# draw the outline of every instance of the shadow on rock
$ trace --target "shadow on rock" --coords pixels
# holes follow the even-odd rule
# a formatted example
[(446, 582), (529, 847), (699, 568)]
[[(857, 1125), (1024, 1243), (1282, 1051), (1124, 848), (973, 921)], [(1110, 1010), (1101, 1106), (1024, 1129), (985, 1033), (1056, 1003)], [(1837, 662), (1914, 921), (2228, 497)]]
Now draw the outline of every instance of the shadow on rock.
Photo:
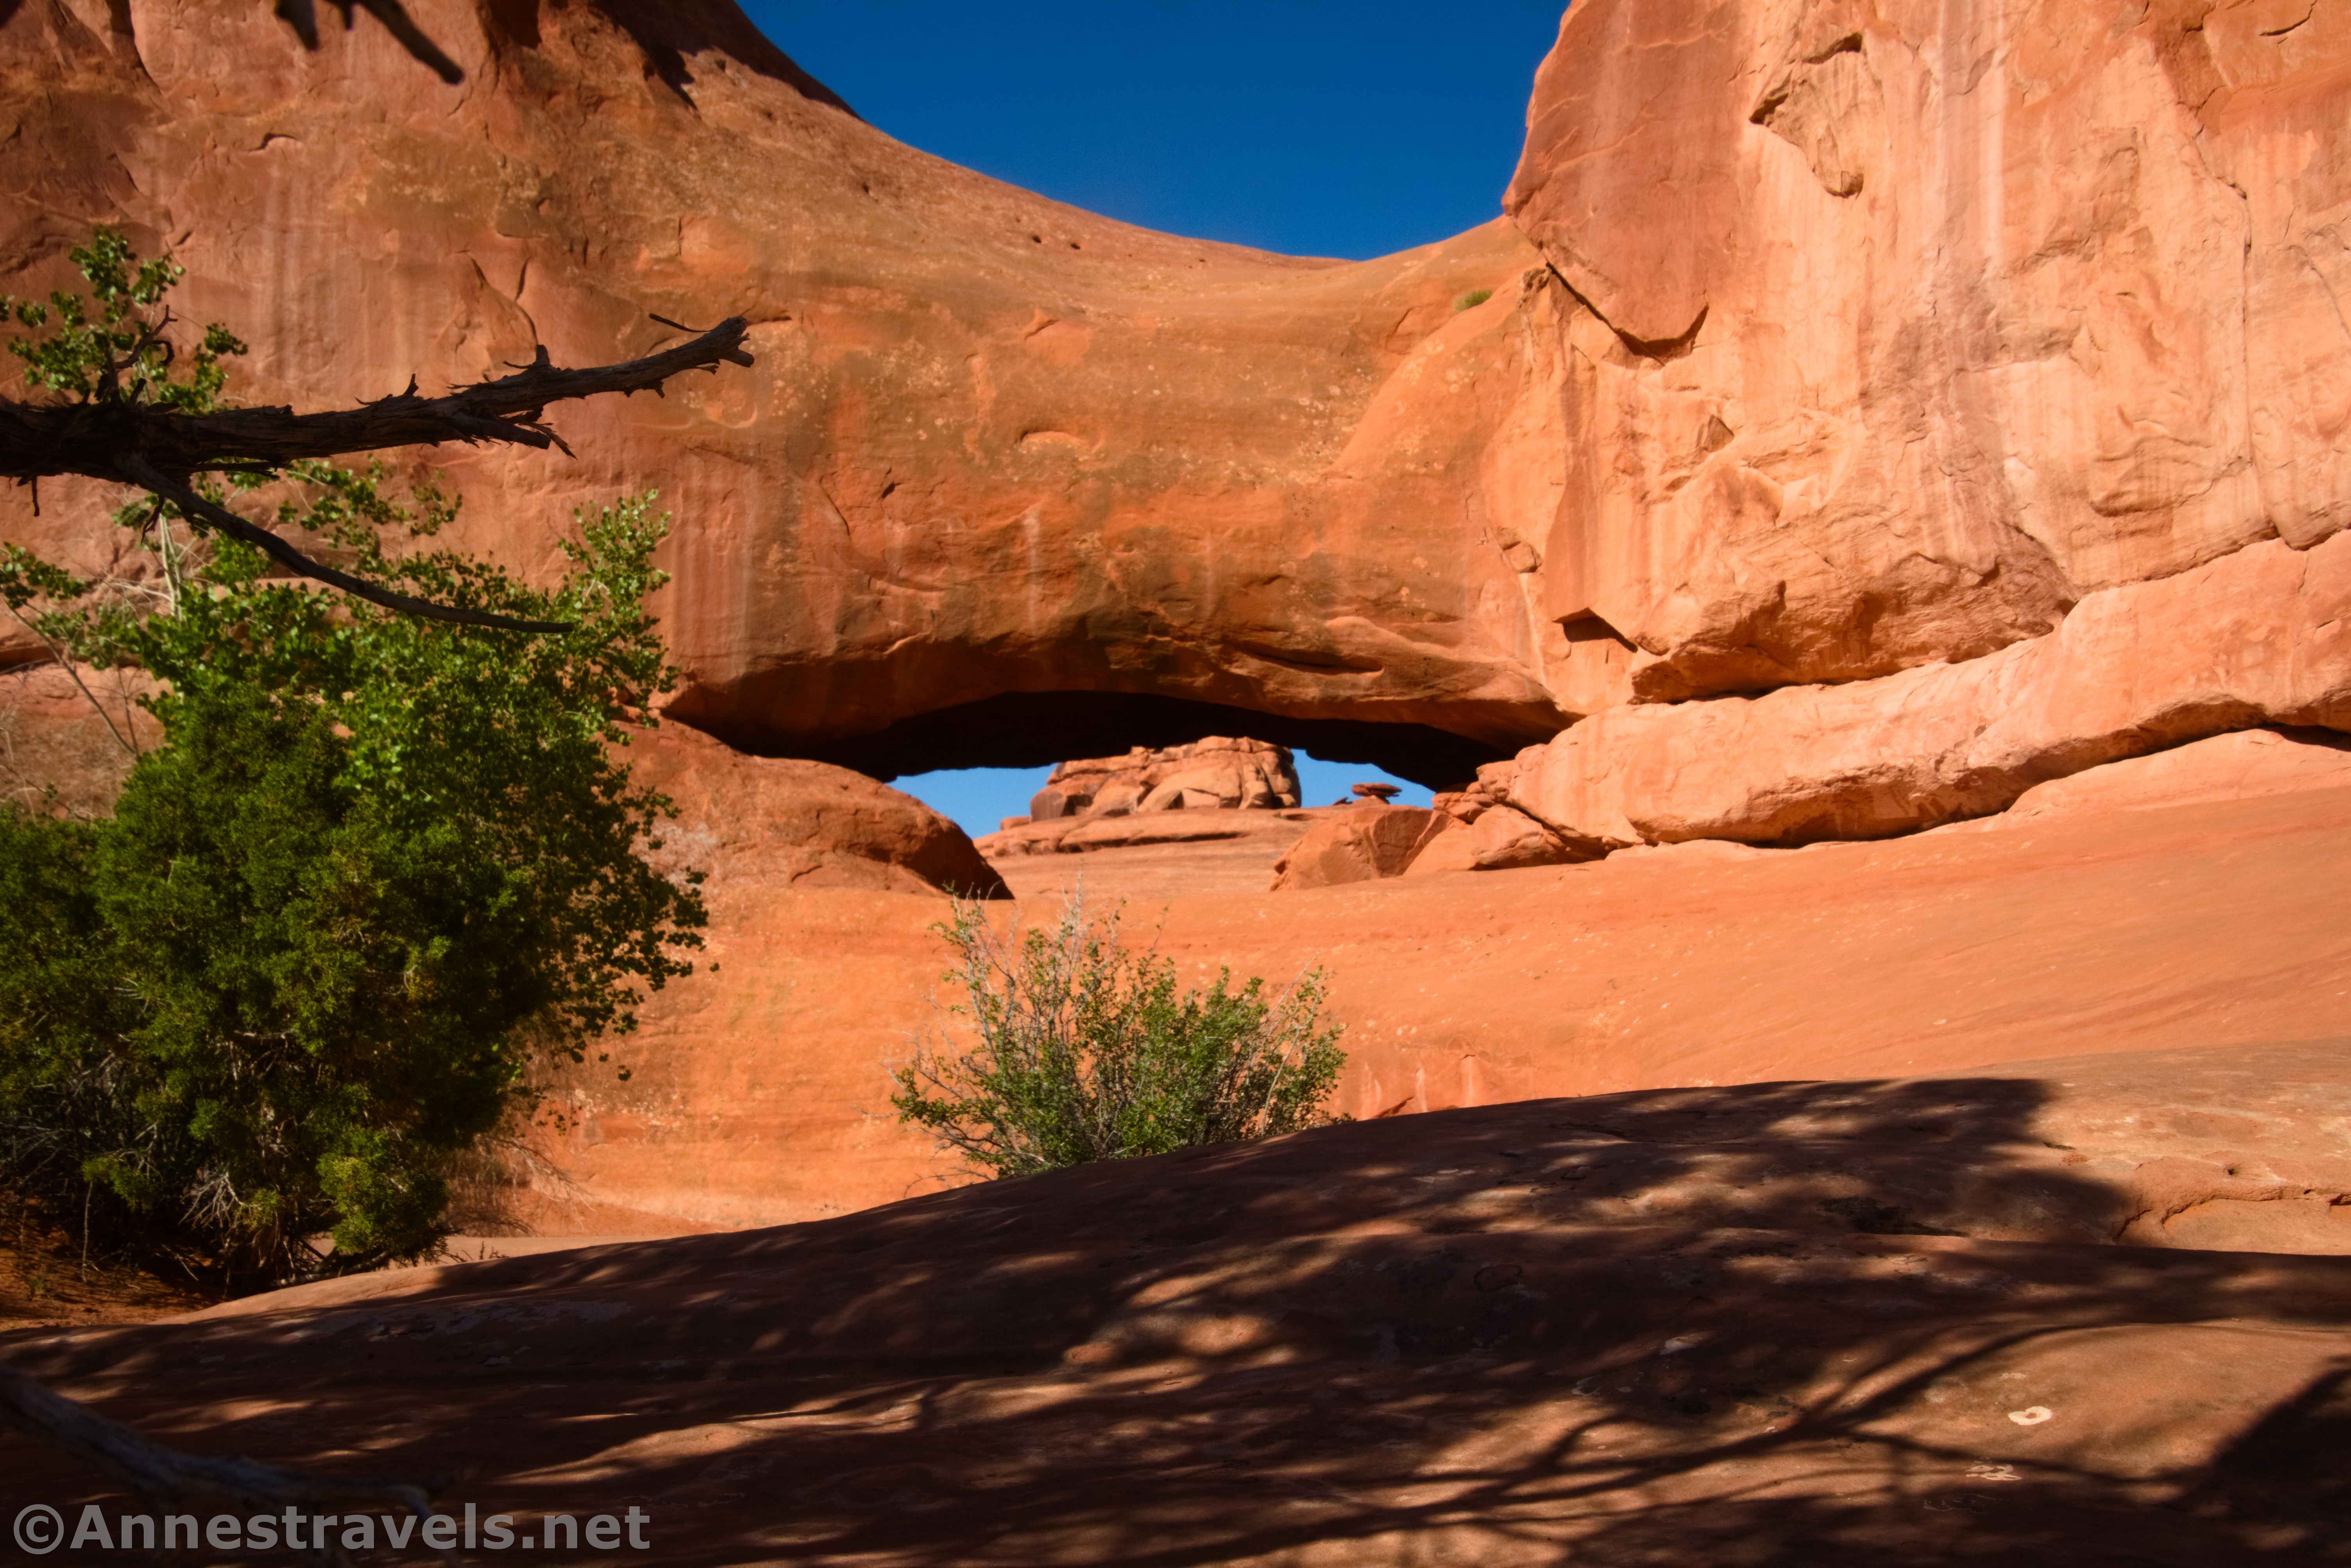
[[(2053, 1092), (2043, 1079), (1988, 1078), (1661, 1091), (1447, 1112), (956, 1190), (821, 1223), (370, 1277), (278, 1293), (180, 1322), (16, 1340), (12, 1358), (196, 1447), (440, 1479), (447, 1503), (525, 1514), (647, 1510), (665, 1563), (2317, 1563), (2343, 1560), (2343, 1453), (2351, 1259), (2116, 1247), (2129, 1195), (2073, 1169), (2040, 1131)], [(23, 1490), (60, 1505), (89, 1486), (48, 1457), (13, 1450)]]

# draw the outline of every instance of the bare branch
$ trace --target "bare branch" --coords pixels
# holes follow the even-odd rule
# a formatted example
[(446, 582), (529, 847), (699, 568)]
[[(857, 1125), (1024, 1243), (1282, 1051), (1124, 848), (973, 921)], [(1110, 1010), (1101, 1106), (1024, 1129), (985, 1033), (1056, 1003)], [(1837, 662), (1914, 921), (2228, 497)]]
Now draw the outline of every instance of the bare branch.
[(62, 670), (101, 720), (116, 743), (136, 762), (141, 755), (138, 747), (115, 722), (106, 707), (83, 680), (78, 664), (68, 652), (41, 632), (36, 624), (13, 605), (0, 601), (0, 606), (19, 627), (39, 643), (56, 665)]
[(0, 1363), (0, 1420), (89, 1463), (146, 1498), (161, 1500), (211, 1499), (247, 1511), (274, 1511), (286, 1506), (367, 1500), (393, 1504), (423, 1520), (432, 1516), (427, 1492), (416, 1485), (391, 1482), (342, 1481), (308, 1477), (240, 1458), (192, 1455), (161, 1443), (56, 1393), (15, 1368)]
[(667, 380), (688, 371), (755, 361), (744, 346), (749, 323), (737, 316), (677, 347), (626, 362), (578, 369), (555, 368), (542, 345), (532, 364), (512, 374), (424, 399), (410, 389), (352, 409), (299, 414), (286, 407), (241, 408), (193, 415), (117, 400), (60, 404), (31, 404), (0, 398), (0, 477), (26, 481), (67, 473), (137, 484), (126, 463), (136, 458), (168, 475), (268, 465), (412, 445), (491, 442), (569, 450), (541, 418), (549, 404), (612, 392), (658, 391)]
[(277, 535), (200, 496), (191, 486), (170, 477), (135, 455), (125, 465), (125, 477), (174, 505), (194, 525), (213, 529), (258, 549), (296, 573), (327, 584), (388, 609), (460, 624), (530, 632), (561, 632), (571, 629), (568, 622), (533, 621), (452, 605), (400, 593), (316, 560)]
[(620, 363), (571, 370), (554, 367), (543, 344), (528, 368), (433, 398), (418, 397), (413, 378), (407, 391), (353, 409), (303, 414), (284, 407), (233, 409), (192, 415), (108, 395), (79, 402), (37, 404), (0, 398), (0, 476), (31, 484), (47, 476), (72, 474), (133, 485), (171, 502), (198, 528), (215, 530), (261, 549), (288, 570), (392, 610), (461, 624), (537, 632), (569, 631), (563, 622), (538, 622), (447, 605), (397, 592), (319, 562), (277, 535), (200, 496), (189, 476), (201, 472), (270, 472), (292, 462), (451, 441), (492, 442), (571, 451), (542, 420), (550, 403), (615, 392), (656, 391), (676, 375), (728, 362), (748, 366), (747, 320), (737, 316), (668, 350)]

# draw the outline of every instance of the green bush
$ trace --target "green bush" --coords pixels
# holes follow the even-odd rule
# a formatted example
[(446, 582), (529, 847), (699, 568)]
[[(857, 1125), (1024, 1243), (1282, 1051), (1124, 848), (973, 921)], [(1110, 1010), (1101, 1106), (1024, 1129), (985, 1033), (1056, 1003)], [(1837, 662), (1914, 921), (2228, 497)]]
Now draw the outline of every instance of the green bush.
[[(644, 991), (684, 973), (705, 915), (699, 896), (643, 860), (669, 802), (632, 785), (615, 747), (675, 677), (642, 600), (664, 580), (650, 560), (665, 527), (641, 497), (583, 521), (561, 583), (542, 592), (455, 553), (391, 554), (386, 533), (431, 533), (455, 510), (426, 486), (412, 507), (386, 493), (383, 474), (306, 464), (231, 481), (281, 486), (280, 526), (332, 540), (346, 571), (444, 601), (569, 625), (538, 636), (418, 619), (267, 574), (264, 557), (235, 542), (192, 539), (169, 509), (131, 508), (154, 570), (86, 583), (13, 546), (0, 563), (0, 602), (65, 657), (141, 667), (163, 685), (150, 704), (167, 742), (137, 760), (110, 820), (81, 823), (0, 811), (0, 1167), (14, 1186), (101, 1229), (162, 1240), (237, 1274), (280, 1278), (320, 1268), (307, 1241), (331, 1233), (338, 1270), (418, 1253), (439, 1240), (453, 1165), (528, 1098), (531, 1066), (553, 1054), (580, 1061), (601, 1037), (627, 1031)], [(97, 250), (84, 267), (121, 270), (121, 256)], [(37, 362), (54, 382), (71, 367), (54, 353)]]
[(948, 1010), (964, 1018), (977, 1041), (965, 1051), (934, 1040), (896, 1073), (893, 1103), (903, 1121), (930, 1128), (940, 1142), (1000, 1178), (1056, 1167), (1283, 1134), (1332, 1120), (1322, 1111), (1344, 1061), (1337, 1027), (1317, 1029), (1326, 996), (1321, 971), (1310, 971), (1285, 990), (1270, 993), (1258, 977), (1234, 990), (1228, 968), (1207, 991), (1181, 990), (1171, 961), (1122, 945), (1117, 917), (1092, 921), (1073, 895), (1052, 927), (998, 933), (979, 904), (960, 902), (936, 928), (958, 960), (947, 976), (966, 999)]
[(1455, 307), (1457, 313), (1483, 304), (1492, 298), (1494, 291), (1489, 288), (1479, 288), (1467, 292), (1457, 300)]

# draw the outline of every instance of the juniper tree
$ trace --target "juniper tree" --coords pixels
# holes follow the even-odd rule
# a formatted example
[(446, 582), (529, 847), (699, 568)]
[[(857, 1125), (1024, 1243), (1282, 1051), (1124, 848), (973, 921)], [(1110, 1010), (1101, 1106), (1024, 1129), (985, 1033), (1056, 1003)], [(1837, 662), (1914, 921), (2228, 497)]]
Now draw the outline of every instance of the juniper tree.
[[(384, 469), (340, 469), (332, 458), (456, 441), (569, 450), (544, 417), (556, 402), (657, 388), (685, 371), (751, 362), (739, 317), (637, 361), (563, 370), (541, 349), (529, 367), (429, 398), (415, 389), (347, 409), (236, 408), (225, 402), (225, 365), (244, 346), (218, 325), (190, 334), (163, 303), (180, 271), (104, 232), (76, 254), (89, 293), (4, 302), (28, 395), (0, 398), (0, 476), (28, 485), (68, 474), (126, 484), (144, 497), (116, 516), (156, 553), (164, 604), (140, 604), (13, 547), (0, 562), (0, 601), (69, 657), (138, 663), (164, 683), (153, 704), (169, 744), (138, 760), (112, 821), (0, 823), (0, 881), (11, 967), (0, 985), (0, 1109), (39, 1170), (194, 1229), (228, 1251), (283, 1263), (309, 1228), (327, 1228), (355, 1260), (412, 1252), (435, 1232), (442, 1156), (488, 1124), (515, 1092), (529, 1049), (580, 1053), (603, 1030), (625, 1027), (642, 990), (683, 971), (701, 904), (634, 854), (666, 803), (631, 787), (611, 747), (673, 676), (643, 605), (660, 528), (640, 498), (584, 520), (563, 584), (533, 591), (488, 564), (385, 538), (446, 520), (447, 505), (427, 486), (411, 506), (388, 493)], [(193, 1457), (153, 1443), (0, 1365), (0, 1416), (99, 1466), (147, 1497), (265, 1508), (372, 1495), (423, 1507), (415, 1487), (325, 1482), (243, 1460)], [(334, 562), (286, 537), (296, 528), (330, 540)], [(270, 524), (246, 514), (276, 494)]]

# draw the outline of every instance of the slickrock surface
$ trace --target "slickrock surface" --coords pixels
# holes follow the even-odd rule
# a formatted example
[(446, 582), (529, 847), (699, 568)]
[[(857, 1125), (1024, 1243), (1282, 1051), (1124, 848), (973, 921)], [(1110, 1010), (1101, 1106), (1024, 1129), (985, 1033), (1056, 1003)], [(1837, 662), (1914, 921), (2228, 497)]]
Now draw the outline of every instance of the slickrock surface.
[[(1328, 970), (1350, 1057), (1340, 1108), (1363, 1117), (1562, 1094), (1773, 1079), (1907, 1075), (2058, 1055), (2338, 1037), (2351, 1031), (2351, 931), (2340, 915), (2351, 873), (2351, 789), (2325, 789), (2247, 800), (2048, 817), (1887, 841), (1771, 851), (1712, 842), (1627, 851), (1582, 865), (1419, 875), (1270, 895), (1270, 852), (1231, 891), (1134, 895), (1126, 916), (1198, 984), (1224, 966), (1280, 982), (1316, 964)], [(766, 883), (713, 884), (712, 973), (670, 987), (628, 1046), (629, 1083), (583, 1077), (565, 1087), (578, 1129), (552, 1151), (592, 1200), (715, 1225), (775, 1223), (860, 1208), (954, 1179), (956, 1166), (893, 1120), (883, 1071), (935, 1019), (949, 951), (928, 929), (941, 913), (935, 898)], [(1007, 859), (1006, 867), (1081, 871), (1090, 898), (1124, 851)], [(1050, 919), (1060, 883), (1047, 882), (1003, 915)]]
[[(693, 1564), (1477, 1564), (2321, 1563), (2344, 1561), (2351, 1536), (2344, 1363), (2351, 1348), (2351, 1259), (2117, 1246), (2105, 1234), (2134, 1204), (2106, 1179), (2116, 1149), (2228, 1146), (2241, 1121), (2309, 1139), (2327, 1117), (2332, 1191), (2346, 1181), (2344, 1042), (2071, 1061), (1951, 1077), (1656, 1091), (1459, 1110), (969, 1188), (815, 1224), (361, 1277), (245, 1301), (177, 1322), (6, 1336), (9, 1360), (190, 1446), (358, 1474), (434, 1477), (446, 1507), (528, 1515), (644, 1510), (653, 1561)], [(0, 1441), (13, 1485), (77, 1514), (91, 1481), (13, 1436)], [(2273, 1083), (2294, 1083), (2302, 1121), (2280, 1120)]]
[(2225, 800), (2246, 800), (2313, 789), (2351, 787), (2351, 743), (2331, 731), (2253, 729), (2210, 737), (2167, 751), (2103, 766), (2036, 786), (2001, 815), (1972, 824), (1976, 831), (1992, 831), (2056, 813), (2091, 813), (2138, 810)]

